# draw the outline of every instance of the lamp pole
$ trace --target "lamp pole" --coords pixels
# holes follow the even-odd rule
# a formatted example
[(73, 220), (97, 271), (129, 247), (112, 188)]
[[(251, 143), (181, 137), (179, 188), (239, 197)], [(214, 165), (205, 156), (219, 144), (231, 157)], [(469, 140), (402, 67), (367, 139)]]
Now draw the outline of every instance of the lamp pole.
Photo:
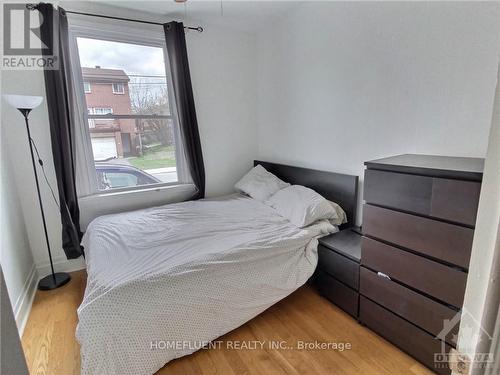
[[(39, 183), (32, 144), (28, 118), (31, 109), (19, 109), (23, 115), (25, 119), (27, 133), (31, 156), (37, 191), (41, 213), (44, 231), (46, 243), (48, 251), (52, 276), (53, 285), (57, 284), (56, 276), (54, 270), (52, 257), (45, 216), (41, 195)], [(40, 290), (42, 288), (39, 286)]]
[(51, 290), (60, 287), (70, 281), (70, 276), (66, 273), (55, 273), (52, 256), (45, 215), (41, 194), (34, 154), (33, 147), (28, 118), (31, 111), (31, 109), (21, 108), (17, 108), (24, 116), (30, 150), (31, 157), (37, 192), (40, 207), (44, 233), (50, 262), (51, 274), (41, 279), (38, 285), (38, 289), (43, 290)]
[[(42, 103), (43, 97), (39, 96), (16, 95), (4, 94), (3, 97), (10, 105), (20, 111), (24, 118), (25, 122), (32, 163), (38, 197), (41, 213), (46, 244), (50, 262), (51, 274), (42, 278), (38, 284), (38, 289), (43, 290), (49, 290), (57, 288), (69, 282), (71, 278), (69, 274), (62, 272), (55, 273), (53, 262), (45, 215), (41, 194), (37, 171), (34, 152), (33, 148), (34, 146), (30, 131), (29, 122), (29, 115), (33, 109), (37, 107)], [(41, 159), (39, 163), (43, 166)]]

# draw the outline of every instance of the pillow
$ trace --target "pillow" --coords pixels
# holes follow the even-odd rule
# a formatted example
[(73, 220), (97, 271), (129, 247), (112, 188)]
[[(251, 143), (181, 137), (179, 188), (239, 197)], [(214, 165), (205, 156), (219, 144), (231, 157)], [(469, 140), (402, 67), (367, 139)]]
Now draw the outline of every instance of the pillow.
[(290, 185), (269, 172), (263, 167), (258, 165), (252, 169), (235, 184), (235, 188), (237, 191), (245, 193), (253, 198), (262, 202), (266, 201), (269, 197), (278, 191)]
[(303, 186), (297, 185), (292, 185), (275, 193), (267, 202), (273, 208), (282, 216), (286, 218), (293, 224), (300, 228), (308, 226), (316, 221), (325, 219), (330, 220), (338, 219), (338, 215), (335, 209), (329, 201), (313, 190)]
[(338, 226), (347, 223), (347, 215), (343, 209), (342, 210), (341, 206), (334, 202), (330, 201), (328, 201), (332, 206), (335, 210), (337, 214), (337, 218), (333, 219), (330, 219), (331, 224)]

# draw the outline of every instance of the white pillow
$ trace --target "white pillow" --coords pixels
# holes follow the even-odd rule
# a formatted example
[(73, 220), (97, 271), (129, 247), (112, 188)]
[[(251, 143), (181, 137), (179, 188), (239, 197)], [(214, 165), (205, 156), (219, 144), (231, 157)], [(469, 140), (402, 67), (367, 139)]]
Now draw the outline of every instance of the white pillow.
[(341, 208), (341, 206), (334, 202), (330, 201), (329, 202), (335, 210), (337, 214), (337, 218), (333, 219), (330, 220), (331, 224), (334, 225), (339, 226), (343, 224), (347, 223), (347, 215), (345, 211)]
[(263, 202), (267, 200), (268, 198), (279, 190), (289, 186), (289, 184), (281, 180), (260, 165), (258, 165), (252, 169), (235, 184), (235, 189), (248, 195), (255, 199)]
[(338, 215), (335, 209), (329, 201), (313, 190), (303, 186), (298, 185), (294, 185), (277, 191), (267, 202), (273, 208), (282, 216), (286, 218), (293, 224), (300, 228), (308, 226), (316, 221), (325, 219), (330, 220), (338, 219)]

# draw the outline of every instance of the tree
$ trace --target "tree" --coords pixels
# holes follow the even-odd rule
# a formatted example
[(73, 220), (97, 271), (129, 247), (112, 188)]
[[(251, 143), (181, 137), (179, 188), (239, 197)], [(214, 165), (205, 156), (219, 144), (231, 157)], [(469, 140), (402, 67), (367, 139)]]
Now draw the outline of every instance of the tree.
[[(167, 83), (158, 82), (158, 78), (153, 78), (139, 77), (130, 82), (129, 87), (132, 113), (139, 115), (150, 115), (154, 114), (159, 115), (168, 115), (170, 112)], [(150, 144), (159, 143), (162, 145), (173, 145), (173, 136), (172, 121), (169, 119), (145, 119), (137, 120), (136, 125), (137, 129), (141, 136), (144, 144)]]

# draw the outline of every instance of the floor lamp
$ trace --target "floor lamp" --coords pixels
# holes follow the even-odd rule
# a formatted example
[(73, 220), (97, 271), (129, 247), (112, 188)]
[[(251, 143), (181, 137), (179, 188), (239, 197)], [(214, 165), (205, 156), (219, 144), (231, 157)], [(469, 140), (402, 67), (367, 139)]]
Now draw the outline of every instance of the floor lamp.
[(24, 117), (27, 131), (28, 141), (30, 148), (32, 163), (36, 186), (37, 190), (41, 213), (44, 231), (51, 269), (51, 274), (44, 277), (39, 281), (38, 289), (43, 290), (49, 290), (57, 288), (69, 282), (70, 278), (69, 274), (65, 273), (55, 273), (53, 263), (44, 210), (40, 190), (33, 148), (33, 142), (31, 137), (28, 118), (31, 111), (42, 103), (43, 98), (40, 96), (12, 95), (4, 95), (5, 100), (12, 106), (20, 111)]

